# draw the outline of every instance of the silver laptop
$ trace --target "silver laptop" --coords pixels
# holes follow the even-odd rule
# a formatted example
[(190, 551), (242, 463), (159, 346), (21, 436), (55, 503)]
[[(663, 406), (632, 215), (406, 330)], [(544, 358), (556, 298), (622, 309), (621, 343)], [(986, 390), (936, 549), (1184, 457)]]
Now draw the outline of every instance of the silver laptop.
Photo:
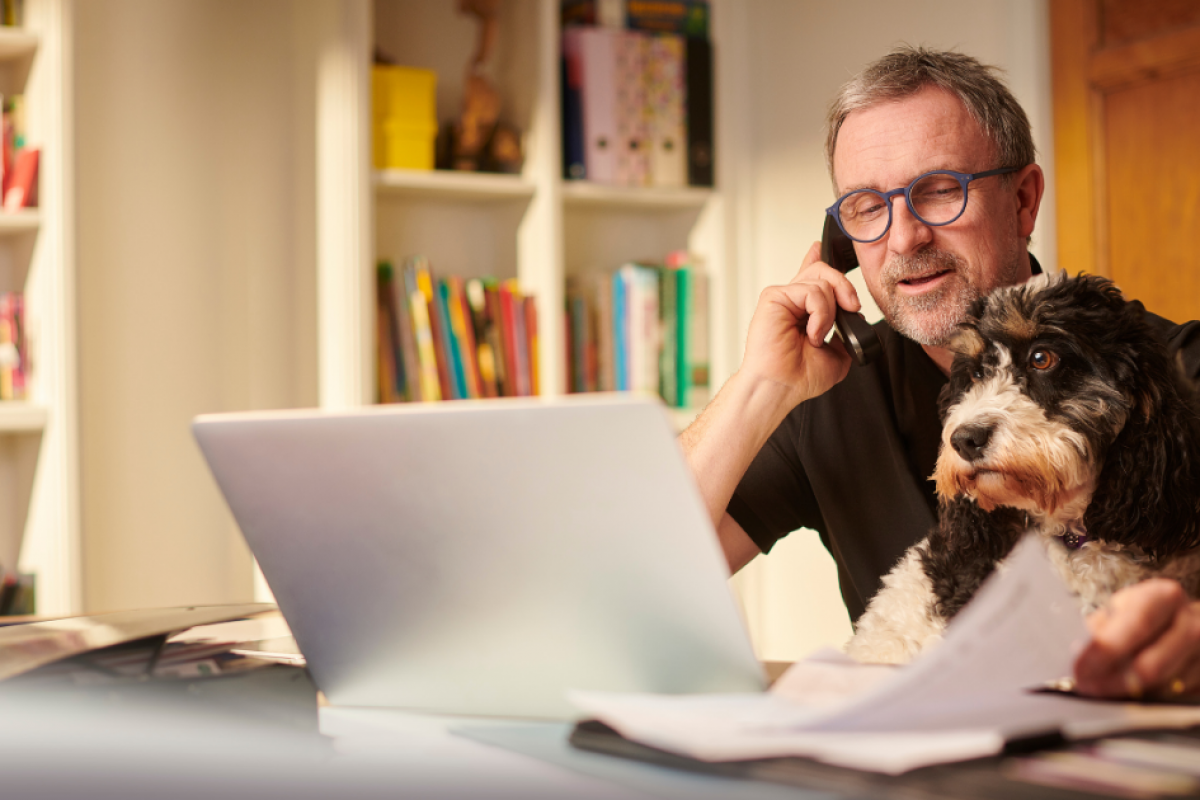
[(470, 714), (562, 718), (578, 716), (564, 696), (569, 688), (663, 693), (761, 691), (764, 681), (727, 582), (727, 571), (713, 530), (661, 402), (627, 395), (580, 395), (555, 399), (512, 399), (382, 407), (342, 412), (276, 412), (202, 416), (193, 423), (194, 434), (321, 691), (336, 705), (406, 708)]

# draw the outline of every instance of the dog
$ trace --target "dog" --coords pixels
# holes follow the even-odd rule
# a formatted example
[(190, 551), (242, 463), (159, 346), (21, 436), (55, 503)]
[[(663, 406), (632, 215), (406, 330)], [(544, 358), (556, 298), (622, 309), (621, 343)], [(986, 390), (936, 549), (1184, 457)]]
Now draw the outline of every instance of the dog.
[(950, 347), (955, 353), (948, 382), (938, 401), (944, 429), (934, 476), (939, 505), (937, 524), (927, 537), (905, 553), (868, 606), (845, 650), (859, 662), (904, 663), (941, 638), (946, 626), (1029, 529), (1039, 533), (1052, 562), (1087, 614), (1100, 607), (1119, 589), (1156, 575), (1176, 579), (1193, 599), (1200, 595), (1200, 409), (1196, 393), (1138, 301), (1126, 301), (1115, 284), (1101, 276), (1038, 275), (1022, 285), (1000, 289), (974, 302)]

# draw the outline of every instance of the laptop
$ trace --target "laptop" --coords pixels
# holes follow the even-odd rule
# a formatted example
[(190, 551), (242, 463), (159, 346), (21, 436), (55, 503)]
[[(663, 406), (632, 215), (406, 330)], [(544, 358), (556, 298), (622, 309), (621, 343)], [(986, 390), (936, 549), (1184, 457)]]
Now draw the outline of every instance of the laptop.
[(555, 719), (579, 717), (564, 695), (568, 689), (686, 693), (761, 691), (765, 682), (728, 583), (727, 566), (663, 405), (654, 398), (608, 394), (401, 405), (341, 411), (286, 411), (198, 416), (192, 432), (320, 688), (332, 704)]

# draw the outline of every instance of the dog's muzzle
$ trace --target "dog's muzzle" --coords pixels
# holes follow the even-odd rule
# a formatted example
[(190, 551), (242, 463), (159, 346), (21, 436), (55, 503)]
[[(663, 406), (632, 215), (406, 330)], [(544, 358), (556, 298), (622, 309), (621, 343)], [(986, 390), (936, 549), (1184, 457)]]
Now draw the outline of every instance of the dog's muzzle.
[(983, 459), (984, 451), (992, 435), (994, 429), (993, 425), (972, 423), (959, 426), (951, 436), (950, 443), (959, 456), (969, 463)]

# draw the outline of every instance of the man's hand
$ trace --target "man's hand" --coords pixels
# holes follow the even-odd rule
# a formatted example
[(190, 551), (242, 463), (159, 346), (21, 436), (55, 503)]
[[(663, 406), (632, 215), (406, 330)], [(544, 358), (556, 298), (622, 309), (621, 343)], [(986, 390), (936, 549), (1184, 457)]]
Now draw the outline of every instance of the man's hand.
[(755, 380), (765, 380), (787, 389), (794, 396), (795, 404), (822, 394), (846, 376), (852, 360), (836, 336), (826, 345), (824, 340), (833, 326), (837, 306), (856, 312), (862, 307), (854, 287), (842, 273), (819, 261), (821, 244), (813, 243), (798, 273), (787, 285), (769, 287), (761, 293), (748, 333), (745, 356), (740, 370), (741, 376)]
[(1100, 697), (1151, 697), (1167, 699), (1200, 694), (1200, 602), (1191, 601), (1177, 581), (1159, 578), (1138, 583), (1114, 594), (1109, 604), (1087, 618), (1092, 637), (1075, 662), (1076, 689), (1083, 694)]

